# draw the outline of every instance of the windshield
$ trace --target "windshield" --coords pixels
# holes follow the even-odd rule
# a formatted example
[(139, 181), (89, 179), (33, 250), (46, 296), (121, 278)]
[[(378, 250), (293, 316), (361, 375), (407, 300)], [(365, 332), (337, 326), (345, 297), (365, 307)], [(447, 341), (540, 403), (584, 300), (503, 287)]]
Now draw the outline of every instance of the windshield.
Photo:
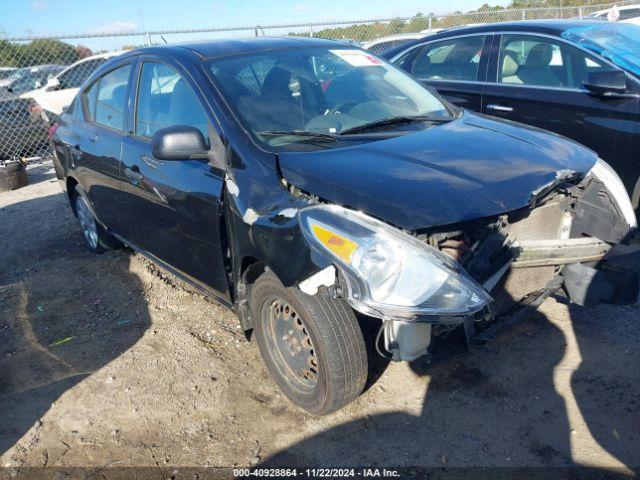
[(611, 61), (620, 67), (640, 76), (640, 27), (632, 24), (611, 22), (584, 25), (569, 29), (562, 33), (562, 37), (594, 52)]
[[(237, 56), (210, 61), (209, 66), (215, 81), (227, 101), (243, 124), (265, 143), (273, 146), (297, 142), (326, 140), (363, 125), (377, 123), (375, 131), (394, 130), (396, 123), (378, 121), (398, 118), (398, 124), (409, 121), (414, 117), (427, 117), (439, 121), (450, 119), (452, 114), (441, 101), (406, 74), (385, 62), (362, 50), (339, 47), (335, 49), (317, 48), (302, 48), (263, 52), (257, 54)], [(313, 132), (305, 138), (305, 132)], [(356, 128), (362, 134), (362, 128)]]
[(38, 68), (28, 69), (30, 68), (24, 69), (24, 73), (14, 82), (10, 86), (12, 92), (17, 94), (40, 88), (46, 84), (47, 80), (55, 76), (63, 67), (56, 68), (54, 67), (49, 67), (44, 69)]
[(5, 70), (0, 70), (0, 80), (17, 76), (17, 70), (9, 69)]

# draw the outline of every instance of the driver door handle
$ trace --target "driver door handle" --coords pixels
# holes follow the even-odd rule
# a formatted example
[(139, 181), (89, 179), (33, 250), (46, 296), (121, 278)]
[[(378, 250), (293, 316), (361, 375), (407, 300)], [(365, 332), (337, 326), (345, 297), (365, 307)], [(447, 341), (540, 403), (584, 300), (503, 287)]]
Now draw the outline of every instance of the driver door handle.
[(142, 172), (141, 174), (139, 168), (136, 164), (131, 167), (126, 167), (124, 172), (130, 184), (137, 185), (142, 181), (143, 177)]
[(488, 104), (486, 107), (487, 110), (490, 110), (502, 112), (513, 112), (513, 107), (495, 104)]

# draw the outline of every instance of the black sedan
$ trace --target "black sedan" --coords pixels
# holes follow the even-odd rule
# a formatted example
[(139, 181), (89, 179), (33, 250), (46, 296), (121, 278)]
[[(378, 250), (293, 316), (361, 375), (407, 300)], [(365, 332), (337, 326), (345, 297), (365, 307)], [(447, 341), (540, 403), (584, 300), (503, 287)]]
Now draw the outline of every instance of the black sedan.
[(636, 301), (639, 279), (631, 272), (610, 266), (610, 253), (637, 225), (629, 198), (615, 172), (593, 152), (558, 136), (466, 112), (432, 94), (402, 71), (356, 47), (321, 39), (255, 39), (137, 49), (109, 61), (89, 78), (62, 117), (54, 136), (55, 167), (91, 252), (126, 244), (235, 310), (245, 331), (254, 332), (266, 365), (283, 392), (297, 405), (318, 415), (334, 411), (360, 395), (367, 377), (367, 352), (360, 322), (375, 322), (379, 331), (376, 348), (394, 360), (410, 361), (430, 352), (432, 337), (468, 339), (523, 303), (535, 304), (562, 287), (580, 304)]
[(468, 109), (546, 129), (575, 140), (591, 148), (612, 165), (621, 177), (637, 210), (640, 200), (640, 163), (637, 158), (640, 147), (640, 56), (640, 27), (631, 24), (586, 20), (547, 20), (490, 24), (447, 30), (384, 53), (385, 57), (414, 75), (419, 80), (437, 90), (453, 103)]

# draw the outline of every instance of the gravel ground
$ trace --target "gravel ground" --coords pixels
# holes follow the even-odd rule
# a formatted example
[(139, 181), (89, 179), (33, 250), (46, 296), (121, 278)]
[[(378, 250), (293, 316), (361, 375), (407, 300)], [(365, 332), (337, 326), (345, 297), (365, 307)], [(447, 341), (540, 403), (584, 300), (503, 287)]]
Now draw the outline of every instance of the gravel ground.
[(182, 283), (136, 254), (122, 250), (95, 256), (84, 250), (81, 234), (48, 163), (30, 168), (30, 186), (0, 196), (0, 465), (7, 467), (140, 466), (247, 466), (251, 465), (497, 467), (587, 466), (594, 472), (640, 473), (640, 333), (640, 306), (602, 306), (590, 312), (552, 298), (524, 321), (500, 331), (496, 339), (465, 354), (430, 365), (425, 362), (386, 365), (382, 360), (373, 365), (369, 389), (345, 410), (316, 419), (291, 405), (270, 380), (255, 344), (245, 341), (233, 313), (184, 287)]

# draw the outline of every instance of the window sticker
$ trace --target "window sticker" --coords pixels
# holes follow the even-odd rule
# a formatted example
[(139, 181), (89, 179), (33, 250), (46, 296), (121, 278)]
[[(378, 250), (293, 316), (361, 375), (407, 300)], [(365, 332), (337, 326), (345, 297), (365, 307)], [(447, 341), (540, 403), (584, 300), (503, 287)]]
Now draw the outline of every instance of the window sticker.
[(356, 67), (377, 66), (382, 65), (382, 61), (372, 55), (366, 53), (366, 52), (358, 50), (329, 50), (334, 54), (351, 65)]

